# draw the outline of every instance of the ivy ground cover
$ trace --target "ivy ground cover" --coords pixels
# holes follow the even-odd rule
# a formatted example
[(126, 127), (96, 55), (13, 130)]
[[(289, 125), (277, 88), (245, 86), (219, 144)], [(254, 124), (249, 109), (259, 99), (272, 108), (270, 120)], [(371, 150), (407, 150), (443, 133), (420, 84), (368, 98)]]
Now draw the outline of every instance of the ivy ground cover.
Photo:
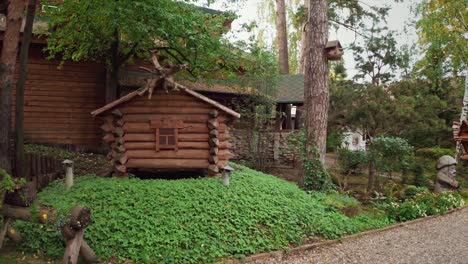
[[(63, 182), (59, 180), (40, 193), (38, 197), (39, 203), (54, 207), (60, 212), (66, 212), (76, 204), (91, 207), (94, 223), (85, 231), (85, 239), (102, 261), (111, 258), (150, 263), (210, 263), (229, 258), (241, 258), (248, 255), (287, 247), (293, 244), (300, 244), (311, 238), (337, 238), (343, 235), (383, 226), (390, 223), (386, 220), (380, 220), (361, 215), (351, 218), (346, 216), (332, 206), (325, 204), (321, 194), (312, 195), (285, 181), (238, 165), (238, 170), (233, 173), (230, 187), (225, 187), (215, 178), (172, 180), (155, 180), (100, 178), (91, 175), (78, 178), (70, 191), (65, 190)], [(54, 225), (42, 226), (19, 222), (15, 224), (25, 238), (21, 249), (35, 252), (39, 251), (48, 256), (60, 258), (63, 254), (64, 244), (59, 227)]]

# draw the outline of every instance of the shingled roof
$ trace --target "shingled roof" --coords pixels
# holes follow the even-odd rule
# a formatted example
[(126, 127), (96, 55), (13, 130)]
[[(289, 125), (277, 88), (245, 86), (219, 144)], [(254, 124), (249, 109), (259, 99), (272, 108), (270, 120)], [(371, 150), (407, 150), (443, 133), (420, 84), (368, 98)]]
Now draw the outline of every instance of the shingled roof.
[(304, 74), (296, 74), (294, 75), (284, 75), (279, 78), (276, 96), (276, 103), (304, 103)]

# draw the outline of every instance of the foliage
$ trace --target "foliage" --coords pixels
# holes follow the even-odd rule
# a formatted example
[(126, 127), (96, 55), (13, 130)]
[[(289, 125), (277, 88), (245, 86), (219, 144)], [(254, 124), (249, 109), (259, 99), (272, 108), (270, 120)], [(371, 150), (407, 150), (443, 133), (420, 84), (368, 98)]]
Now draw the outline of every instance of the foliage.
[(343, 141), (344, 137), (343, 133), (341, 133), (338, 131), (332, 131), (334, 130), (328, 132), (327, 134), (327, 138), (326, 142), (327, 146), (326, 145), (327, 152), (333, 152), (340, 147)]
[(2, 194), (5, 192), (12, 191), (15, 189), (16, 185), (11, 176), (4, 170), (0, 168), (0, 194)]
[(428, 178), (425, 175), (425, 169), (423, 165), (421, 164), (414, 164), (412, 167), (411, 171), (414, 177), (412, 185), (413, 183), (415, 186), (424, 187), (428, 187), (430, 186)]
[(56, 158), (60, 160), (71, 159), (74, 163), (74, 174), (77, 176), (93, 173), (97, 173), (104, 168), (108, 167), (108, 163), (105, 157), (102, 155), (77, 151), (66, 150), (62, 148), (45, 146), (43, 145), (29, 144), (25, 144), (25, 153), (31, 153), (40, 154), (50, 156)]
[(459, 119), (458, 103), (463, 94), (463, 87), (455, 80), (443, 80), (443, 90), (436, 94), (432, 87), (430, 82), (422, 80), (406, 80), (392, 84), (385, 88), (380, 86), (355, 84), (349, 81), (330, 81), (330, 102), (328, 127), (330, 132), (338, 132), (349, 129), (353, 130), (358, 129), (366, 133), (367, 138), (382, 135), (406, 138), (410, 144), (418, 148), (438, 146), (445, 147), (453, 147), (451, 125), (453, 120)]
[(436, 161), (441, 157), (445, 155), (454, 156), (456, 150), (452, 149), (442, 148), (434, 147), (436, 148), (422, 148), (418, 149), (415, 151), (415, 155), (422, 158)]
[(420, 60), (416, 66), (416, 70), (421, 72), (428, 78), (432, 80), (435, 88), (442, 88), (439, 82), (447, 73), (455, 76), (462, 71), (466, 70), (466, 63), (468, 60), (468, 41), (466, 37), (466, 33), (468, 29), (468, 16), (466, 12), (466, 1), (424, 0), (416, 4), (416, 12), (421, 18), (415, 22), (419, 37), (419, 41), (422, 45), (424, 57)]
[(427, 188), (421, 188), (413, 186), (408, 186), (405, 191), (403, 196), (400, 198), (386, 198), (376, 205), (387, 212), (388, 218), (398, 221), (406, 221), (437, 214), (441, 214), (446, 212), (449, 210), (460, 207), (464, 205), (464, 201), (460, 195), (460, 194), (452, 192), (446, 192), (439, 194), (435, 194), (427, 190)]
[(236, 16), (231, 12), (220, 12), (193, 5), (200, 1), (191, 0), (181, 1), (164, 0), (116, 1), (107, 1), (91, 0), (89, 1), (50, 1), (55, 8), (47, 8), (43, 15), (49, 20), (50, 28), (54, 28), (47, 36), (48, 44), (46, 50), (50, 53), (50, 57), (58, 57), (63, 60), (104, 60), (109, 68), (116, 68), (136, 58), (148, 58), (148, 50), (158, 50), (162, 58), (177, 64), (187, 64), (189, 73), (194, 77), (214, 77), (227, 79), (236, 77), (240, 74), (245, 75), (260, 73), (271, 67), (273, 72), (275, 68), (270, 62), (262, 60), (258, 53), (259, 47), (243, 42), (232, 43), (222, 37), (229, 29), (225, 23), (233, 20)]
[(298, 153), (301, 160), (302, 160), (303, 172), (303, 189), (308, 190), (323, 191), (333, 189), (334, 187), (330, 174), (328, 173), (321, 160), (316, 147), (310, 146), (307, 145), (306, 137), (304, 129), (299, 131), (295, 133), (291, 133), (288, 138), (288, 145), (294, 153)]
[(359, 150), (353, 151), (346, 149), (343, 148), (338, 150), (338, 165), (342, 174), (349, 174), (353, 173), (362, 168), (362, 166), (367, 164), (369, 158), (367, 152), (363, 150)]
[(373, 161), (377, 170), (383, 172), (400, 171), (404, 169), (408, 169), (410, 164), (410, 159), (413, 154), (413, 147), (409, 145), (407, 141), (403, 139), (394, 137), (377, 137), (371, 141), (369, 148), (370, 159)]
[[(436, 164), (438, 160), (441, 156), (448, 155), (453, 156), (455, 151), (454, 149), (450, 149), (435, 147), (437, 148), (423, 148), (415, 150), (414, 165), (412, 166), (421, 166), (423, 175), (417, 175), (421, 172), (413, 171), (415, 178), (414, 184), (420, 186), (424, 186), (431, 187), (431, 182), (436, 178), (437, 172), (436, 168)], [(416, 177), (418, 177), (418, 182), (416, 182)], [(459, 170), (463, 172), (463, 169)]]
[(394, 31), (390, 31), (385, 27), (382, 28), (377, 25), (379, 21), (374, 20), (370, 29), (363, 26), (363, 30), (368, 37), (363, 39), (363, 43), (353, 43), (350, 47), (354, 53), (354, 59), (356, 63), (356, 68), (358, 72), (354, 77), (355, 80), (370, 78), (372, 84), (377, 85), (386, 83), (392, 80), (395, 76), (394, 72), (401, 66), (402, 68), (405, 63), (405, 58), (402, 53), (398, 50)]
[[(270, 123), (273, 110), (276, 102), (269, 97), (259, 94), (254, 94), (248, 97), (241, 97), (235, 98), (232, 102), (234, 106), (234, 109), (242, 115), (242, 123), (237, 126), (246, 126), (247, 136), (249, 151), (248, 164), (253, 168), (260, 171), (266, 171), (271, 163), (269, 145), (273, 140), (273, 127)], [(276, 84), (273, 82), (272, 86)]]
[[(243, 257), (250, 254), (287, 247), (291, 244), (298, 244), (311, 237), (320, 236), (327, 238), (337, 238), (343, 235), (383, 226), (390, 223), (385, 219), (374, 219), (364, 216), (349, 218), (334, 208), (322, 203), (323, 199), (300, 190), (296, 185), (236, 164), (237, 170), (233, 173), (230, 188), (225, 187), (215, 178), (172, 180), (154, 180), (99, 178), (88, 176), (76, 179), (74, 187), (64, 195), (64, 184), (59, 180), (38, 194), (38, 201), (42, 204), (52, 206), (60, 212), (66, 212), (77, 203), (92, 209), (93, 222), (85, 233), (85, 238), (102, 261), (113, 256), (138, 262), (169, 263), (213, 263), (221, 258), (234, 257)], [(53, 226), (41, 226), (22, 222), (15, 224), (23, 235), (24, 241), (20, 248), (31, 251), (41, 251), (50, 256), (60, 257), (63, 253), (63, 243), (59, 230)]]

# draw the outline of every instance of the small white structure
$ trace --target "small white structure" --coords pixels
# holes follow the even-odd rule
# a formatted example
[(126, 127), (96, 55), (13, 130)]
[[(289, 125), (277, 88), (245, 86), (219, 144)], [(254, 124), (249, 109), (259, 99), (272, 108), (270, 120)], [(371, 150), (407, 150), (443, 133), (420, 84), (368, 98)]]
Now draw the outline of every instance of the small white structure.
[(343, 139), (341, 147), (352, 151), (359, 150), (365, 150), (366, 148), (366, 141), (362, 132), (360, 129), (358, 129), (354, 131), (348, 131), (344, 133), (344, 139)]

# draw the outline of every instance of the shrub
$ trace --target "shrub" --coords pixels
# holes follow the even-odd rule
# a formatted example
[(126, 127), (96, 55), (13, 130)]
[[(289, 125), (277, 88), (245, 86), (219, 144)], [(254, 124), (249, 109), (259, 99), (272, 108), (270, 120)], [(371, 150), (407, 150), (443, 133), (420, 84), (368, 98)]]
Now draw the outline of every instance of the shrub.
[[(311, 237), (337, 238), (343, 235), (383, 226), (390, 222), (386, 219), (375, 219), (366, 216), (348, 217), (335, 208), (324, 203), (325, 196), (306, 193), (293, 184), (277, 178), (237, 165), (238, 169), (233, 173), (230, 187), (226, 188), (215, 178), (172, 180), (153, 180), (102, 178), (91, 176), (77, 178), (74, 187), (66, 192), (61, 179), (40, 192), (37, 198), (41, 204), (52, 206), (62, 213), (77, 204), (89, 207), (92, 211), (93, 222), (85, 233), (85, 238), (102, 261), (113, 256), (138, 262), (167, 263), (212, 263), (226, 257), (243, 257), (250, 254), (278, 249), (301, 243)], [(64, 243), (59, 229), (55, 226), (42, 226), (21, 222), (16, 224), (24, 239), (21, 248), (34, 252), (41, 251), (50, 256), (59, 257), (63, 254)], [(332, 200), (340, 200), (339, 195), (335, 193)], [(348, 198), (342, 198), (343, 205), (349, 203)]]
[(353, 151), (346, 149), (339, 149), (338, 154), (338, 163), (340, 170), (342, 174), (347, 174), (354, 173), (360, 169), (363, 167), (361, 166), (366, 166), (368, 162), (368, 157), (367, 152), (363, 150), (359, 150)]
[(430, 184), (428, 178), (425, 176), (424, 171), (424, 166), (420, 164), (415, 164), (414, 166), (413, 164), (411, 171), (414, 176), (413, 181), (412, 183), (416, 186), (425, 187), (430, 187)]
[(415, 155), (419, 157), (421, 157), (432, 160), (436, 160), (436, 161), (442, 156), (447, 155), (454, 156), (455, 152), (453, 149), (439, 148), (420, 148), (415, 151)]
[(288, 146), (294, 153), (298, 153), (301, 160), (302, 160), (303, 174), (303, 187), (305, 190), (324, 191), (333, 189), (335, 187), (333, 183), (330, 175), (320, 159), (320, 156), (316, 147), (314, 146), (308, 146), (304, 129), (296, 133), (291, 133), (288, 138)]
[(391, 198), (385, 200), (379, 204), (376, 205), (385, 211), (390, 219), (402, 222), (432, 215), (444, 213), (452, 209), (460, 207), (464, 205), (464, 201), (460, 194), (452, 192), (446, 192), (439, 194), (435, 194), (424, 188), (412, 187), (407, 189), (402, 200), (391, 199)]

